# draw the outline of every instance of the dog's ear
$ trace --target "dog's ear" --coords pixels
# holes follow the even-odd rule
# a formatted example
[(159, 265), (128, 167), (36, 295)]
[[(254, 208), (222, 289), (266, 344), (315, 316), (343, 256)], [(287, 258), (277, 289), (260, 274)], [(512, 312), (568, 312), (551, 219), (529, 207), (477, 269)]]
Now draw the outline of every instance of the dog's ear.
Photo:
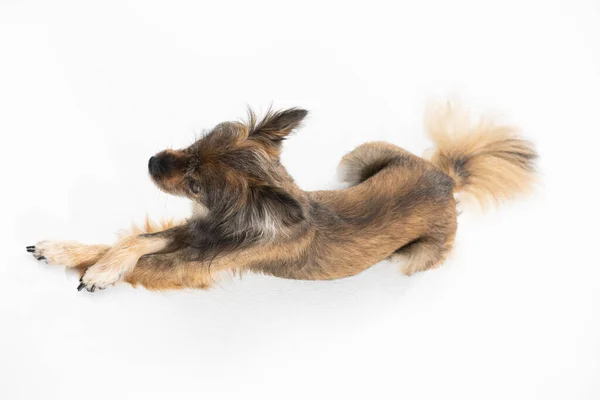
[(259, 189), (257, 196), (257, 200), (256, 205), (260, 219), (266, 221), (268, 220), (281, 221), (287, 226), (302, 222), (305, 218), (304, 211), (299, 201), (294, 196), (280, 188), (272, 186), (267, 186)]
[(305, 109), (291, 108), (285, 110), (274, 112), (269, 110), (261, 121), (257, 122), (255, 114), (249, 110), (249, 138), (262, 140), (277, 144), (286, 138), (293, 130), (297, 128), (308, 113)]

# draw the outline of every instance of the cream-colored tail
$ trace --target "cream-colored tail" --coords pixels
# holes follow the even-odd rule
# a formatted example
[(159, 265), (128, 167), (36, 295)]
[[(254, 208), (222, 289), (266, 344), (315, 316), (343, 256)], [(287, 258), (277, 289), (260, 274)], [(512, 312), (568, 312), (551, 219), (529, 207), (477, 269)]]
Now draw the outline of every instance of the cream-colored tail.
[(489, 203), (507, 199), (528, 191), (535, 180), (535, 161), (538, 156), (532, 143), (519, 137), (517, 128), (509, 125), (497, 124), (489, 118), (482, 118), (473, 123), (469, 113), (449, 103), (430, 107), (426, 115), (426, 129), (436, 148), (430, 158), (431, 162), (453, 178), (456, 183), (456, 192), (461, 191), (472, 195), (484, 206)]

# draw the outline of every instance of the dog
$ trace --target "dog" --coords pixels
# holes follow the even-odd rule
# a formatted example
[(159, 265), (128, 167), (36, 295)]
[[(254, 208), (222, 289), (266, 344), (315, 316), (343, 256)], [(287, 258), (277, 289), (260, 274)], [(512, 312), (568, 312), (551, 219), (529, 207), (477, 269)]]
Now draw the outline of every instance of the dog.
[(79, 269), (81, 278), (77, 289), (93, 292), (121, 281), (155, 290), (210, 287), (219, 272), (255, 272), (288, 279), (329, 280), (353, 276), (383, 260), (405, 260), (402, 271), (406, 275), (439, 267), (452, 249), (457, 227), (456, 193), (468, 193), (484, 204), (501, 201), (528, 191), (534, 181), (537, 154), (532, 143), (519, 137), (515, 128), (484, 118), (473, 124), (468, 114), (450, 104), (431, 107), (426, 116), (426, 130), (436, 146), (427, 160), (387, 142), (372, 142), (361, 145), (342, 158), (338, 172), (348, 187), (340, 190), (307, 192), (299, 188), (280, 162), (281, 143), (302, 123), (308, 112), (298, 108), (267, 112), (260, 120), (251, 110), (246, 122), (226, 122), (218, 124), (207, 134), (185, 149), (163, 151), (149, 158), (148, 168), (151, 179), (163, 192), (192, 199), (194, 206), (193, 215), (185, 221), (156, 224), (147, 220), (145, 226), (119, 239), (115, 246), (87, 245), (72, 241), (43, 241), (26, 248), (37, 260)]

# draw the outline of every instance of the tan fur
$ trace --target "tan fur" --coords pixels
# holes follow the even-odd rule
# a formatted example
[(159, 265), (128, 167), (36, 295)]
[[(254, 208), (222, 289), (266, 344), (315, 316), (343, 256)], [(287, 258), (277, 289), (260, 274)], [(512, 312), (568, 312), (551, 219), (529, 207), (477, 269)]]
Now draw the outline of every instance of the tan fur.
[[(474, 195), (483, 203), (501, 200), (526, 191), (533, 181), (533, 164), (536, 154), (531, 144), (519, 138), (514, 127), (496, 124), (485, 118), (473, 125), (468, 114), (447, 106), (431, 109), (427, 117), (427, 129), (436, 146), (430, 162), (392, 144), (381, 142), (365, 143), (343, 157), (340, 163), (340, 176), (350, 186), (342, 190), (306, 192), (298, 187), (279, 162), (280, 143), (300, 122), (307, 112), (295, 109), (269, 114), (270, 120), (257, 121), (252, 114), (248, 124), (232, 123), (219, 124), (212, 133), (183, 151), (167, 150), (156, 155), (169, 160), (169, 170), (153, 175), (154, 182), (162, 189), (173, 194), (186, 196), (197, 202), (189, 221), (164, 220), (157, 224), (147, 219), (141, 227), (136, 226), (113, 246), (88, 246), (72, 242), (39, 242), (33, 255), (45, 256), (49, 262), (87, 269), (81, 280), (88, 287), (102, 287), (120, 280), (154, 290), (209, 287), (223, 273), (241, 274), (248, 271), (292, 279), (335, 279), (356, 275), (381, 260), (408, 258), (402, 270), (407, 275), (437, 267), (446, 259), (453, 246), (457, 225), (454, 192), (463, 191)], [(208, 227), (213, 235), (230, 233), (204, 223), (238, 222), (239, 215), (244, 215), (242, 229), (225, 238), (243, 246), (227, 248), (227, 241), (214, 240), (214, 236), (203, 236), (202, 226)], [(208, 183), (213, 190), (225, 187), (226, 197), (214, 198), (215, 192), (196, 190), (194, 186)], [(229, 200), (231, 207), (224, 210), (217, 207)], [(246, 233), (251, 230), (254, 237), (246, 242)], [(205, 258), (204, 250), (215, 251)], [(249, 204), (263, 208), (243, 208)]]
[(400, 147), (386, 142), (369, 142), (359, 146), (354, 150), (343, 157), (338, 166), (337, 172), (339, 179), (354, 186), (362, 181), (361, 174), (371, 166), (379, 164), (385, 164), (395, 157), (400, 153), (405, 154), (411, 154)]
[(82, 278), (82, 282), (89, 287), (104, 287), (121, 280), (123, 276), (133, 270), (140, 257), (147, 254), (158, 252), (164, 249), (168, 243), (167, 239), (158, 237), (132, 236), (121, 240), (112, 247), (91, 267), (87, 269)]
[[(428, 134), (437, 147), (431, 157), (431, 161), (454, 179), (457, 184), (457, 191), (463, 191), (475, 197), (482, 205), (499, 202), (530, 191), (535, 180), (533, 161), (537, 156), (532, 143), (518, 137), (519, 130), (513, 126), (494, 122), (491, 118), (483, 117), (474, 122), (469, 113), (457, 106), (450, 103), (431, 105), (426, 115), (425, 124)], [(457, 161), (461, 167), (457, 171)]]
[[(171, 219), (163, 219), (158, 222), (151, 220), (147, 215), (142, 226), (133, 223), (131, 230), (125, 230), (118, 232), (119, 240), (115, 246), (101, 245), (89, 245), (74, 241), (46, 241), (38, 242), (35, 246), (34, 256), (44, 258), (48, 264), (64, 266), (68, 268), (73, 268), (81, 270), (82, 277), (87, 269), (101, 260), (112, 248), (111, 255), (119, 254), (121, 260), (125, 259), (134, 254), (140, 254), (140, 252), (149, 251), (152, 247), (140, 247), (139, 243), (135, 245), (136, 241), (139, 241), (138, 236), (142, 234), (160, 232), (184, 222)], [(120, 245), (122, 251), (116, 252)]]
[[(149, 233), (154, 233), (166, 230), (175, 226), (180, 225), (186, 221), (181, 220), (177, 220), (173, 218), (163, 218), (158, 221), (154, 221), (149, 218), (149, 216), (146, 216), (143, 225), (138, 225), (134, 222), (129, 230), (123, 230), (118, 233), (119, 239), (124, 239), (133, 236)], [(196, 210), (194, 206), (194, 213)]]
[[(392, 254), (391, 259), (396, 260), (403, 256), (409, 260), (402, 268), (403, 273), (407, 275), (437, 267), (444, 261), (452, 247), (456, 230), (456, 212), (454, 199), (449, 195), (443, 203), (437, 203), (422, 201), (411, 205), (410, 213), (402, 216), (384, 214), (370, 226), (359, 232), (350, 232), (357, 244), (340, 250), (332, 249), (331, 263), (335, 266), (335, 270), (351, 275), (363, 271), (362, 267), (355, 271), (349, 272), (347, 267), (356, 265), (362, 261), (366, 266), (375, 263), (368, 256), (385, 258), (384, 254)], [(387, 143), (375, 142), (361, 145), (343, 158), (341, 164), (346, 173), (344, 180), (356, 186), (341, 192), (339, 201), (346, 207), (353, 204), (357, 214), (363, 214), (364, 210), (373, 207), (386, 207), (385, 203), (376, 205), (369, 199), (376, 198), (388, 198), (393, 199), (419, 185), (419, 177), (434, 167), (403, 149)], [(362, 183), (360, 173), (367, 166), (389, 161), (395, 156), (403, 156), (404, 166), (388, 168)], [(322, 192), (328, 197), (337, 197), (337, 192)]]
[(448, 232), (447, 236), (444, 236), (442, 240), (437, 242), (432, 239), (425, 240), (421, 243), (417, 243), (407, 246), (389, 259), (397, 262), (402, 265), (401, 269), (404, 274), (409, 276), (415, 273), (439, 267), (444, 262), (451, 250), (454, 243), (455, 230)]
[(102, 245), (88, 245), (74, 241), (43, 241), (37, 243), (35, 251), (33, 255), (37, 258), (45, 259), (48, 264), (61, 265), (71, 268), (86, 269), (98, 261), (110, 248), (110, 246)]

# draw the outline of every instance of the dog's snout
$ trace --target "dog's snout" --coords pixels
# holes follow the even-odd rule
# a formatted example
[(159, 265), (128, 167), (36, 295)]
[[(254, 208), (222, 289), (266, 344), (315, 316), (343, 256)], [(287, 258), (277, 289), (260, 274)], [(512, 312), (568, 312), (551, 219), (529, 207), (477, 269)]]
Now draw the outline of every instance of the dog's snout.
[(153, 156), (149, 159), (148, 166), (149, 172), (153, 175), (159, 175), (163, 174), (167, 171), (166, 170), (163, 164), (161, 163), (159, 158), (155, 156)]
[(155, 178), (164, 178), (168, 176), (173, 177), (183, 173), (186, 169), (188, 157), (182, 152), (167, 150), (159, 153), (151, 157), (148, 162), (148, 169), (150, 174)]

